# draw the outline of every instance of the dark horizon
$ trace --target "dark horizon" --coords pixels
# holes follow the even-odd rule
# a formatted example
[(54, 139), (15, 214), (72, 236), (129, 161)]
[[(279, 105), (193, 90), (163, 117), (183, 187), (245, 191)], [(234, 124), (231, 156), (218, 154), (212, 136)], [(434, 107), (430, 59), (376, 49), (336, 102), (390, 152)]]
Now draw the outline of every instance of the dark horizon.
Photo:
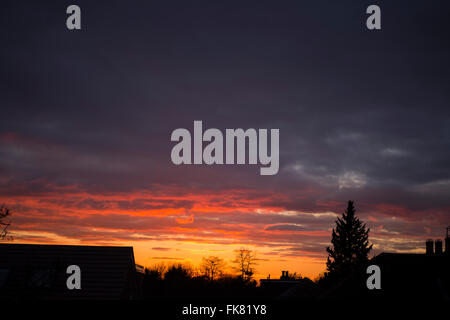
[[(260, 253), (262, 277), (273, 272), (278, 264), (313, 277), (323, 271), (332, 225), (350, 199), (354, 200), (358, 216), (370, 227), (374, 252), (423, 252), (426, 238), (442, 238), (450, 220), (450, 80), (450, 4), (445, 1), (376, 1), (382, 9), (382, 30), (370, 31), (365, 28), (367, 1), (311, 2), (287, 1), (192, 2), (174, 1), (76, 1), (82, 10), (82, 30), (69, 32), (65, 26), (67, 1), (2, 1), (0, 15), (1, 66), (0, 81), (0, 201), (14, 209), (10, 230), (16, 242), (76, 244), (131, 245), (136, 248), (137, 263), (148, 265), (168, 260), (198, 263), (202, 256), (212, 254), (232, 259), (228, 252), (245, 245)], [(259, 166), (175, 166), (170, 159), (172, 131), (178, 128), (192, 129), (194, 120), (201, 120), (206, 128), (280, 129), (280, 170), (275, 176), (259, 176)]]

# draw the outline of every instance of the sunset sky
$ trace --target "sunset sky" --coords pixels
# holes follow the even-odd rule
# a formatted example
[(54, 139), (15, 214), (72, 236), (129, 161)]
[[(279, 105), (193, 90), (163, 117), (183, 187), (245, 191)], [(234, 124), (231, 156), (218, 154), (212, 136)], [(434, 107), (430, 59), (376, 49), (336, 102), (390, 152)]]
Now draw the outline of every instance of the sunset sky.
[[(348, 200), (354, 200), (358, 216), (371, 228), (370, 239), (374, 244), (372, 255), (382, 252), (423, 252), (426, 238), (442, 238), (450, 220), (450, 38), (449, 1), (394, 1), (376, 1), (382, 10), (382, 30), (370, 31), (365, 28), (366, 8), (371, 2), (340, 1), (62, 1), (2, 1), (0, 9), (0, 201), (13, 209), (10, 231), (16, 243), (48, 243), (134, 246), (136, 262), (146, 266), (162, 262), (200, 263), (202, 257), (212, 255), (224, 258), (230, 267), (234, 249), (244, 247), (256, 250), (258, 259), (257, 277), (278, 277), (284, 269), (314, 278), (325, 269), (326, 251), (336, 216), (342, 214)], [(202, 120), (204, 128), (280, 128), (280, 170), (276, 176), (260, 176), (259, 165), (174, 165), (170, 159), (172, 130), (184, 127), (192, 132), (194, 120)], [(75, 2), (82, 9), (82, 31), (66, 30), (66, 7)]]

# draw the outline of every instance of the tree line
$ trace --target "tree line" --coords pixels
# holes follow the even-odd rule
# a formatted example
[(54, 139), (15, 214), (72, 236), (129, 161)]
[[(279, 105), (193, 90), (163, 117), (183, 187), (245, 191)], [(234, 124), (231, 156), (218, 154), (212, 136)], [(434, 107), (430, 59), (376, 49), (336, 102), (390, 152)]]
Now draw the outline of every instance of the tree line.
[(212, 256), (204, 257), (197, 268), (185, 263), (176, 263), (168, 264), (160, 263), (144, 269), (144, 273), (142, 283), (142, 293), (144, 298), (160, 299), (169, 298), (183, 298), (187, 297), (202, 298), (237, 296), (255, 295), (257, 283), (253, 278), (256, 271), (257, 260), (255, 252), (245, 247), (235, 251), (235, 257), (232, 261), (232, 270), (236, 273), (232, 274), (226, 273), (227, 265), (224, 259), (216, 256)]
[(174, 263), (167, 265), (163, 263), (158, 264), (145, 268), (144, 273), (156, 279), (163, 279), (169, 277), (174, 273), (178, 273), (178, 274), (188, 278), (202, 278), (206, 280), (213, 281), (225, 277), (236, 277), (248, 282), (253, 280), (253, 277), (256, 271), (257, 260), (255, 252), (246, 248), (235, 250), (235, 257), (232, 261), (232, 270), (238, 274), (231, 275), (226, 272), (228, 266), (224, 259), (217, 256), (213, 256), (203, 257), (201, 262), (196, 269), (192, 265), (184, 263)]

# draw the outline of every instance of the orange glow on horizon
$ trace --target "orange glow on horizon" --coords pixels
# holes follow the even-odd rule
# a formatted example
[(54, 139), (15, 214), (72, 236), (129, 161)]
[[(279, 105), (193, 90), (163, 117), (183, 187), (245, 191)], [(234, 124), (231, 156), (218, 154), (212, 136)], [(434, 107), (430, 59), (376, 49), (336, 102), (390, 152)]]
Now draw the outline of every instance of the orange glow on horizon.
[[(245, 190), (226, 190), (219, 195), (208, 193), (196, 194), (192, 192), (169, 188), (151, 192), (96, 194), (76, 191), (77, 186), (54, 187), (53, 191), (24, 195), (0, 196), (0, 203), (6, 203), (13, 211), (11, 233), (17, 243), (65, 244), (70, 245), (107, 245), (134, 246), (136, 263), (147, 266), (162, 262), (183, 262), (197, 266), (203, 257), (212, 255), (221, 257), (229, 264), (228, 272), (233, 273), (231, 268), (234, 250), (244, 247), (255, 251), (259, 257), (256, 278), (278, 277), (282, 270), (299, 273), (314, 279), (325, 270), (326, 252), (336, 215), (332, 212), (306, 213), (291, 211), (272, 205), (266, 205), (268, 196)], [(389, 247), (408, 239), (388, 235), (383, 227), (373, 228), (373, 239)], [(284, 199), (285, 195), (273, 193), (271, 199)], [(407, 236), (412, 241), (420, 242), (420, 236)], [(303, 219), (312, 225), (307, 228), (302, 225)], [(377, 221), (371, 213), (369, 222)]]

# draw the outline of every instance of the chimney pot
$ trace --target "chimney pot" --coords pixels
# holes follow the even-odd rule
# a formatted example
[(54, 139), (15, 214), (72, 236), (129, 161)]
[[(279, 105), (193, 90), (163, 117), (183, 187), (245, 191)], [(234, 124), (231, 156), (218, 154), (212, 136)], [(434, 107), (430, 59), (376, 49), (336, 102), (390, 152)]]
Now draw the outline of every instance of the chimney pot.
[(442, 240), (439, 239), (435, 241), (435, 254), (441, 254), (443, 253), (442, 246)]
[(434, 254), (434, 243), (432, 239), (428, 239), (426, 242), (426, 253), (427, 255), (431, 255)]

